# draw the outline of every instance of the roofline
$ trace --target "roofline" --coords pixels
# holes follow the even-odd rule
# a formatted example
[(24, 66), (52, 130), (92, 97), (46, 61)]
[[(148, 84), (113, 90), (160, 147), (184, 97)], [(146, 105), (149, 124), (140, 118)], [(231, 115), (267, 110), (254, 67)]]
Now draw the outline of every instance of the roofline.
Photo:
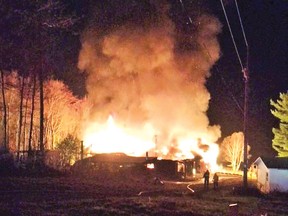
[(270, 170), (282, 170), (287, 171), (288, 169), (282, 168), (267, 168)]
[(263, 160), (262, 160), (261, 156), (259, 157), (255, 160), (253, 164), (254, 164), (258, 165), (259, 163), (258, 164), (259, 161), (263, 163), (267, 171), (268, 171), (272, 168), (267, 167), (267, 166)]
[[(280, 167), (271, 165), (270, 163), (270, 166), (267, 160), (265, 164), (265, 160), (263, 160), (263, 158), (266, 159), (268, 158), (262, 157), (261, 156), (257, 158), (253, 163), (254, 164), (259, 165), (260, 162), (262, 162), (267, 170), (275, 169), (276, 171), (276, 169), (279, 170), (288, 170), (288, 168), (280, 166)], [(280, 157), (274, 157), (276, 158), (271, 158), (271, 160), (278, 158), (282, 158)]]
[(263, 162), (265, 164), (263, 160), (262, 161), (261, 157), (258, 157), (253, 163), (253, 164), (258, 163), (259, 160)]

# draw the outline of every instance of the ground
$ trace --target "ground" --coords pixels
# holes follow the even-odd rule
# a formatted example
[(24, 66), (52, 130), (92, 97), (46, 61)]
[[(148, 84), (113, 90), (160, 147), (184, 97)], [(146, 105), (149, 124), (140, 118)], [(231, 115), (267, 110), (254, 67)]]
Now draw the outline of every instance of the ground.
[(238, 176), (220, 176), (219, 189), (214, 190), (211, 184), (209, 189), (204, 189), (202, 180), (198, 181), (193, 181), (190, 186), (195, 192), (187, 189), (188, 182), (182, 182), (164, 181), (163, 185), (160, 183), (154, 184), (152, 176), (136, 177), (130, 174), (121, 175), (119, 174), (96, 176), (98, 175), (87, 175), (83, 174), (79, 176), (71, 175), (48, 177), (50, 176), (34, 177), (14, 177), (12, 176), (0, 177), (0, 215), (20, 215), (24, 216), (29, 215), (86, 215), (177, 215), (225, 215), (234, 210), (228, 205), (237, 203), (239, 215), (271, 215), (288, 215), (287, 198), (287, 194), (281, 194), (261, 195), (253, 187), (253, 183), (249, 182), (249, 191), (243, 194), (241, 189), (242, 183), (242, 177)]

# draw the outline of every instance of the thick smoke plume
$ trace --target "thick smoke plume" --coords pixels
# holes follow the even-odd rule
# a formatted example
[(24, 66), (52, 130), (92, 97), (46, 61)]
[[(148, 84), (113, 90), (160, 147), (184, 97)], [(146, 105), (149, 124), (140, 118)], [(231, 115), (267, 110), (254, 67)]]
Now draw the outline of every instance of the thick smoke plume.
[[(116, 121), (127, 127), (142, 128), (148, 123), (153, 127), (158, 138), (158, 145), (171, 145), (177, 143), (177, 138), (188, 136), (196, 139), (204, 138), (210, 142), (215, 142), (220, 136), (220, 126), (210, 126), (207, 113), (210, 95), (205, 85), (206, 80), (210, 75), (209, 71), (214, 63), (218, 60), (220, 51), (217, 36), (221, 28), (219, 21), (210, 15), (202, 15), (195, 20), (197, 27), (190, 37), (185, 37), (185, 41), (180, 37), (176, 27), (167, 14), (169, 8), (160, 3), (156, 8), (153, 16), (145, 18), (141, 21), (134, 22), (130, 20), (110, 27), (89, 27), (83, 36), (82, 47), (79, 57), (79, 68), (86, 71), (88, 75), (87, 84), (88, 98), (93, 105), (90, 119), (94, 121), (103, 122), (112, 114)], [(193, 44), (194, 45), (181, 48), (178, 44)]]

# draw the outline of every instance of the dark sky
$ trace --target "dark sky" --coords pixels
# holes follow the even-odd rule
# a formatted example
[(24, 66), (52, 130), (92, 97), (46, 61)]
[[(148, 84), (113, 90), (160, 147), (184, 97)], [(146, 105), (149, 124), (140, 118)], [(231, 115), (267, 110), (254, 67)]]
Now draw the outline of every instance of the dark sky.
[[(287, 23), (288, 1), (284, 0), (238, 0), (239, 7), (243, 23), (250, 49), (249, 56), (249, 70), (250, 74), (249, 85), (250, 90), (249, 97), (249, 119), (248, 123), (249, 137), (249, 144), (251, 145), (253, 158), (262, 155), (273, 155), (276, 153), (272, 149), (272, 126), (277, 127), (278, 121), (270, 114), (270, 99), (276, 100), (280, 92), (286, 92), (288, 88), (287, 53), (288, 53), (287, 38), (288, 33)], [(170, 15), (179, 31), (185, 31), (189, 32), (189, 28), (194, 28), (184, 25), (188, 20), (188, 16), (194, 18), (204, 11), (211, 13), (219, 19), (223, 25), (222, 32), (219, 36), (222, 56), (213, 68), (211, 77), (207, 81), (207, 87), (211, 95), (211, 99), (208, 114), (211, 124), (220, 124), (223, 138), (233, 133), (243, 130), (243, 111), (242, 113), (244, 98), (244, 83), (240, 65), (231, 38), (221, 5), (220, 0), (181, 0), (185, 6), (185, 10), (182, 8), (179, 0), (168, 0), (171, 5)], [(105, 1), (72, 1), (74, 8), (76, 7), (79, 13), (84, 15), (83, 27), (90, 25), (97, 25), (101, 28), (107, 26), (108, 29), (116, 25), (120, 25), (127, 20), (132, 19), (141, 21), (147, 16), (152, 16), (151, 10), (153, 9), (148, 1), (118, 0), (109, 0)], [(246, 64), (246, 49), (239, 22), (234, 0), (224, 0), (225, 6), (230, 23), (243, 63)], [(131, 14), (131, 6), (135, 9)], [(93, 13), (99, 13), (98, 17)], [(76, 48), (76, 51), (79, 47), (79, 42)]]
[[(275, 153), (271, 148), (273, 136), (272, 131), (272, 126), (277, 127), (277, 122), (270, 112), (270, 99), (276, 100), (281, 92), (286, 92), (288, 88), (287, 53), (288, 49), (287, 42), (288, 29), (287, 26), (288, 2), (280, 0), (253, 0), (249, 1), (241, 0), (238, 3), (243, 23), (250, 49), (249, 58), (250, 79), (249, 82), (250, 93), (248, 98), (249, 102), (249, 140), (254, 157), (260, 154), (271, 154)], [(223, 31), (220, 37), (222, 56), (213, 70), (212, 76), (208, 81), (208, 87), (212, 95), (209, 112), (211, 120), (219, 123), (222, 127), (223, 136), (231, 133), (236, 130), (241, 130), (241, 124), (242, 114), (235, 102), (233, 97), (238, 100), (239, 104), (243, 107), (243, 94), (244, 84), (241, 70), (232, 41), (220, 2), (216, 0), (212, 5), (214, 14), (220, 19), (223, 25)], [(242, 34), (234, 1), (231, 1), (225, 6), (232, 30), (243, 61), (246, 62), (246, 51), (244, 41)]]

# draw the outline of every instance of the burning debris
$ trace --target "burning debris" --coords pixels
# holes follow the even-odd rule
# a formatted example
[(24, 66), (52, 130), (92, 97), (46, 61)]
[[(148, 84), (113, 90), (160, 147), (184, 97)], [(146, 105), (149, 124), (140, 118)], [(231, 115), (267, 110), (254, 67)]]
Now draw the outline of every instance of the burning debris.
[[(90, 115), (89, 121), (85, 122), (84, 143), (93, 152), (100, 153), (121, 152), (131, 155), (143, 156), (147, 151), (153, 156), (165, 159), (194, 159), (193, 151), (202, 156), (204, 161), (215, 166), (218, 153), (218, 145), (214, 143), (220, 136), (220, 126), (210, 126), (206, 113), (209, 103), (210, 95), (205, 85), (205, 81), (210, 75), (209, 71), (213, 64), (218, 60), (220, 51), (217, 35), (222, 27), (216, 18), (204, 14), (198, 17), (197, 26), (188, 41), (182, 41), (184, 37), (176, 29), (174, 24), (168, 16), (169, 7), (165, 4), (156, 1), (151, 7), (150, 16), (136, 21), (132, 19), (122, 23), (113, 25), (89, 27), (83, 35), (82, 44), (78, 65), (81, 70), (85, 70), (88, 74), (87, 86), (88, 98), (93, 105)], [(197, 141), (200, 137), (207, 146), (198, 146)], [(187, 47), (179, 46), (185, 42)], [(134, 9), (129, 12), (133, 13)]]
[(158, 159), (154, 157), (137, 157), (129, 156), (123, 153), (104, 153), (100, 154), (95, 154), (91, 157), (86, 158), (82, 160), (80, 160), (74, 164), (74, 171), (79, 172), (79, 171), (86, 172), (87, 170), (92, 171), (96, 171), (101, 173), (105, 172), (116, 173), (123, 171), (123, 170), (126, 171), (131, 169), (135, 171), (136, 170), (140, 171), (145, 169), (147, 168), (147, 164), (156, 163), (154, 162)]
[(78, 161), (74, 164), (72, 169), (73, 173), (77, 174), (81, 173), (90, 174), (96, 174), (100, 175), (107, 174), (131, 174), (135, 176), (139, 175), (142, 176), (146, 176), (151, 175), (155, 178), (163, 177), (166, 179), (191, 179), (195, 177), (196, 173), (202, 173), (203, 169), (203, 163), (202, 159), (199, 155), (193, 159), (181, 160), (170, 160), (166, 159), (162, 160), (157, 159), (157, 157), (148, 157), (148, 154), (144, 157), (129, 156), (123, 153), (104, 153), (100, 154), (95, 154), (92, 156)]

